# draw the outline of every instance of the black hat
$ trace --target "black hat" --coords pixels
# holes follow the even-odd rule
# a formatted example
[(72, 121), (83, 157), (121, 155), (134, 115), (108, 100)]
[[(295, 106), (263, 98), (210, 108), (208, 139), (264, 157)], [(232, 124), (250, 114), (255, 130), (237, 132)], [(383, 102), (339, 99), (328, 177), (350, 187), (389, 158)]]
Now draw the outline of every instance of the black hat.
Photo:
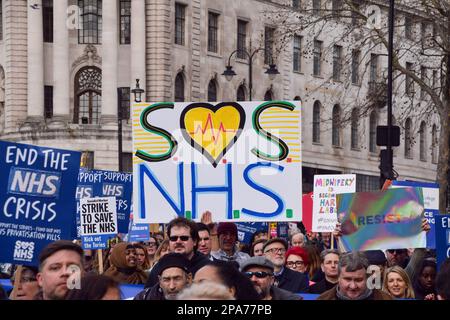
[(287, 241), (282, 238), (273, 238), (269, 240), (263, 245), (263, 249), (264, 251), (266, 247), (273, 243), (279, 243), (283, 244), (283, 245), (286, 251), (288, 249), (288, 245)]
[(384, 265), (387, 261), (386, 257), (382, 250), (367, 250), (369, 251), (364, 251), (364, 253), (370, 265)]
[(173, 253), (173, 252), (165, 255), (161, 258), (160, 259), (157, 264), (158, 268), (158, 275), (162, 275), (161, 274), (164, 270), (168, 268), (175, 267), (179, 268), (183, 270), (187, 273), (189, 273), (188, 267), (190, 263), (189, 259), (184, 255), (179, 253)]

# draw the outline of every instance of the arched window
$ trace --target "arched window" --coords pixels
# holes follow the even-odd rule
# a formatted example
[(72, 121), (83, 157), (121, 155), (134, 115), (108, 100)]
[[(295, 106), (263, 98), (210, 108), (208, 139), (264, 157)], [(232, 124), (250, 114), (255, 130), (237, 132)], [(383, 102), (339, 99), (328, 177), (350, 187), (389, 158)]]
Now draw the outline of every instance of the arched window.
[(433, 163), (437, 163), (437, 149), (438, 145), (437, 130), (437, 126), (434, 124), (432, 128), (432, 161)]
[(427, 161), (426, 150), (426, 123), (423, 121), (422, 120), (420, 127), (419, 133), (420, 139), (420, 160), (423, 161)]
[(374, 153), (376, 152), (376, 128), (378, 124), (378, 116), (376, 112), (377, 111), (372, 111), (369, 118), (369, 152)]
[(217, 101), (217, 86), (215, 80), (210, 80), (209, 84), (208, 85), (208, 101), (212, 101), (211, 102)]
[(272, 101), (273, 99), (273, 94), (271, 89), (267, 90), (264, 96), (264, 101)]
[(332, 115), (332, 146), (337, 147), (341, 146), (340, 127), (340, 113), (341, 115), (340, 106), (336, 104), (333, 108)]
[(175, 80), (174, 102), (184, 102), (185, 100), (185, 93), (184, 78), (182, 72), (179, 72), (176, 77)]
[(242, 84), (238, 87), (237, 92), (237, 101), (245, 101), (246, 99), (245, 86)]
[(359, 128), (359, 114), (358, 109), (354, 108), (352, 111), (351, 118), (351, 149), (358, 149), (359, 147), (359, 138), (358, 134)]
[(75, 100), (74, 119), (74, 123), (89, 124), (98, 124), (101, 111), (102, 77), (101, 70), (95, 67), (85, 67), (78, 71), (75, 77)]
[(408, 158), (412, 159), (412, 143), (411, 126), (412, 128), (411, 120), (412, 119), (408, 118), (405, 123), (405, 157)]
[(312, 134), (313, 138), (312, 138), (314, 143), (320, 143), (320, 123), (321, 109), (321, 105), (320, 101), (315, 101), (313, 107), (313, 130)]

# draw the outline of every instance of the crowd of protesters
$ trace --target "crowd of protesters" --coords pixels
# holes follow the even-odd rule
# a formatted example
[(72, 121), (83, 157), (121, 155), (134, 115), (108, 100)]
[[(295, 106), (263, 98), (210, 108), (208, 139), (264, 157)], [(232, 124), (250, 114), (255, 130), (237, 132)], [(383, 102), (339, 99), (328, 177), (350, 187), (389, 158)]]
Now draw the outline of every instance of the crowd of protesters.
[[(138, 300), (168, 300), (205, 299), (228, 300), (302, 300), (305, 294), (316, 294), (318, 300), (389, 300), (393, 299), (450, 300), (450, 259), (445, 260), (438, 270), (434, 251), (426, 249), (395, 249), (384, 251), (343, 252), (338, 249), (340, 231), (339, 224), (335, 232), (322, 234), (301, 232), (301, 228), (290, 230), (289, 239), (269, 238), (267, 230), (260, 230), (252, 235), (250, 244), (241, 245), (238, 240), (237, 226), (232, 222), (213, 223), (210, 212), (205, 212), (200, 224), (181, 217), (171, 221), (167, 226), (165, 235), (160, 234), (152, 235), (147, 242), (137, 243), (113, 241), (100, 258), (96, 251), (82, 249), (79, 243), (63, 240), (53, 242), (40, 252), (38, 266), (3, 267), (1, 277), (10, 279), (13, 288), (9, 293), (0, 287), (0, 299), (27, 300), (115, 300), (123, 298), (120, 289), (120, 284), (137, 284), (145, 287), (133, 299)], [(421, 229), (426, 231), (430, 228), (425, 221)]]

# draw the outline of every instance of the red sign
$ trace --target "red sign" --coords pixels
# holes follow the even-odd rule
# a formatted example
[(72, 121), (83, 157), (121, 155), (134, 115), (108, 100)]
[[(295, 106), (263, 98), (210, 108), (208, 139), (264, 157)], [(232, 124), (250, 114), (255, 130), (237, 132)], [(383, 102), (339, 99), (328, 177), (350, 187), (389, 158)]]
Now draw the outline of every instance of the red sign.
[(313, 200), (313, 192), (309, 192), (311, 193), (305, 194), (302, 197), (302, 211), (303, 209), (302, 216), (302, 222), (308, 232), (310, 232), (312, 228), (312, 220)]

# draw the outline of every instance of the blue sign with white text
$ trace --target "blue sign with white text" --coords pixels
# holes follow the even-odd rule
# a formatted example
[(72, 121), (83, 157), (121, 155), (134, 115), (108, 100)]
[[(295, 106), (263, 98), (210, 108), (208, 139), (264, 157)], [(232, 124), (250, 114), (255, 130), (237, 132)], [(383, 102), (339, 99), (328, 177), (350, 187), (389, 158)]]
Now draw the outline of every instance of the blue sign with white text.
[(238, 231), (238, 239), (241, 243), (252, 244), (250, 243), (251, 241), (252, 235), (258, 231), (262, 230), (266, 232), (268, 232), (268, 223), (266, 222), (238, 222), (240, 223), (236, 223)]
[(128, 236), (128, 242), (146, 242), (150, 240), (150, 228), (149, 224), (138, 224), (132, 223), (131, 226)]
[(77, 206), (76, 225), (76, 229), (72, 230), (75, 238), (80, 239), (80, 233), (79, 229), (80, 225), (79, 208), (79, 199), (83, 198), (106, 197), (116, 196), (118, 231), (120, 233), (128, 233), (132, 193), (132, 173), (128, 173), (112, 171), (98, 170), (90, 170), (80, 169), (78, 177), (78, 183), (76, 191)]
[(423, 192), (424, 204), (424, 216), (427, 220), (429, 224), (431, 229), (427, 233), (426, 238), (427, 248), (432, 249), (436, 248), (436, 233), (435, 228), (436, 222), (436, 218), (439, 214), (439, 185), (436, 183), (416, 182), (410, 181), (400, 181), (394, 180), (391, 187), (421, 187)]
[(436, 215), (436, 250), (437, 262), (438, 270), (442, 263), (450, 256), (450, 215)]
[(64, 239), (71, 239), (71, 227), (75, 218), (76, 208), (75, 194), (81, 156), (80, 152), (42, 147), (31, 145), (0, 141), (0, 213), (0, 263), (4, 262), (16, 264), (37, 265), (39, 253), (45, 246), (54, 241)]

